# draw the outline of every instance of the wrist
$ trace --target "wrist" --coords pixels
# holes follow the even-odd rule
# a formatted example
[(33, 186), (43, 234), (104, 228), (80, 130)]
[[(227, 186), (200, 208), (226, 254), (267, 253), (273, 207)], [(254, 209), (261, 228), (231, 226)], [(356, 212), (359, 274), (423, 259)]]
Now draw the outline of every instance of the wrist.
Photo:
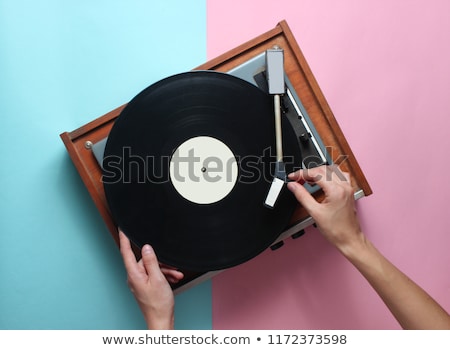
[(353, 238), (349, 241), (347, 241), (336, 244), (337, 249), (349, 260), (352, 261), (364, 255), (368, 248), (370, 243), (362, 232), (359, 230), (352, 235)]
[(174, 329), (174, 309), (173, 305), (167, 308), (163, 308), (145, 307), (141, 306), (141, 310), (149, 330), (169, 330)]
[(148, 330), (173, 330), (174, 328), (174, 318), (173, 316), (171, 317), (159, 318), (151, 317), (145, 318)]

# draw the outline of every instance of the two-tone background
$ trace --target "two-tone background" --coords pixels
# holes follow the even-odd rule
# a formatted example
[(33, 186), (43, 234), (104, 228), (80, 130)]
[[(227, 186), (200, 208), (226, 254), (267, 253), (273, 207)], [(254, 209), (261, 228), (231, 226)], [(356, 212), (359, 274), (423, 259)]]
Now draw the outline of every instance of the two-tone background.
[[(365, 233), (387, 257), (423, 287), (449, 311), (450, 307), (450, 208), (450, 194), (448, 156), (450, 147), (450, 2), (443, 0), (380, 1), (332, 0), (220, 0), (114, 1), (0, 0), (0, 329), (141, 329), (146, 325), (126, 283), (126, 276), (120, 255), (59, 138), (60, 132), (73, 130), (123, 104), (151, 83), (170, 75), (188, 70), (272, 28), (282, 19), (286, 19), (374, 191), (373, 195), (358, 202), (358, 211)], [(398, 329), (397, 324), (365, 279), (312, 227), (301, 239), (287, 241), (284, 247), (274, 252), (269, 250), (247, 263), (231, 269), (176, 297), (176, 327), (182, 329)]]

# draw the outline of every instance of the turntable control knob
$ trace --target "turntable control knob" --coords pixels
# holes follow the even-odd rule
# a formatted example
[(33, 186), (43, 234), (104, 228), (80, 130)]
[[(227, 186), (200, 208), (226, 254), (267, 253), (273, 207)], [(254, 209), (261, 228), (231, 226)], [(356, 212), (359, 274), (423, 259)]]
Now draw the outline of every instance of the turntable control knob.
[(274, 251), (280, 248), (284, 245), (284, 241), (280, 241), (274, 244), (269, 248), (273, 251)]
[(303, 230), (305, 229), (301, 230), (298, 232), (291, 235), (292, 240), (293, 239), (296, 239), (304, 235), (305, 234), (305, 230)]
[(311, 134), (309, 132), (301, 134), (299, 138), (301, 142), (305, 143), (308, 142), (311, 137)]

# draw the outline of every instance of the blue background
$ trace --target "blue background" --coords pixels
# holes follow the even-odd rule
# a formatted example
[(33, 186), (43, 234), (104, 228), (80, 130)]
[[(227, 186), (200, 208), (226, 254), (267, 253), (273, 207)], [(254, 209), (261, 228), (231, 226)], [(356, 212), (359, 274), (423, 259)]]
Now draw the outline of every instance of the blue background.
[[(71, 131), (127, 102), (145, 87), (166, 76), (192, 69), (206, 60), (206, 0), (184, 1), (62, 1), (0, 0), (0, 178), (1, 182), (0, 205), (1, 242), (0, 251), (0, 329), (137, 329), (146, 327), (143, 318), (126, 283), (126, 275), (119, 252), (71, 161), (59, 136), (63, 131)], [(211, 329), (211, 282), (206, 282), (176, 297), (176, 329)]]

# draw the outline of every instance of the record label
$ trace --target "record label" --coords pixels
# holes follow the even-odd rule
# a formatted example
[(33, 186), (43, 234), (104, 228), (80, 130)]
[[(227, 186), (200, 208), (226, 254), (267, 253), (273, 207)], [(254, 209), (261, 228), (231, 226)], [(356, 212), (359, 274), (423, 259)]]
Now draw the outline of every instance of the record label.
[(236, 183), (238, 175), (238, 168), (236, 160), (231, 150), (222, 142), (213, 137), (203, 136), (199, 136), (187, 140), (178, 147), (172, 156), (170, 163), (170, 179), (177, 192), (186, 199), (197, 204), (211, 204), (219, 201), (226, 197), (232, 190)]

